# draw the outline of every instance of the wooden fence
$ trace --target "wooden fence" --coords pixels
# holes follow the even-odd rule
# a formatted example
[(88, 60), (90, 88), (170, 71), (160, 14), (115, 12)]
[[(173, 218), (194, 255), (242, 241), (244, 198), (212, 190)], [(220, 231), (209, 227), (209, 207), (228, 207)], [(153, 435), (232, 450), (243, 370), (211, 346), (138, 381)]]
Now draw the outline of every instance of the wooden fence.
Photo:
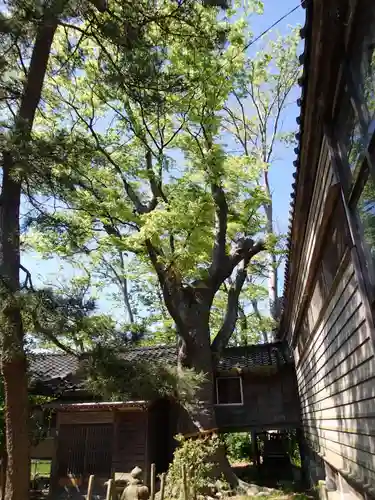
[[(106, 500), (121, 500), (116, 489), (116, 485), (113, 477), (107, 481)], [(150, 485), (150, 500), (155, 500), (156, 490), (156, 471), (155, 464), (151, 464)], [(188, 487), (187, 472), (185, 466), (182, 466), (181, 475), (182, 475), (183, 495), (183, 500), (189, 500)], [(164, 472), (160, 477), (160, 494), (157, 500), (165, 500), (166, 476)], [(93, 500), (93, 493), (95, 477), (93, 474), (89, 478), (86, 500)]]

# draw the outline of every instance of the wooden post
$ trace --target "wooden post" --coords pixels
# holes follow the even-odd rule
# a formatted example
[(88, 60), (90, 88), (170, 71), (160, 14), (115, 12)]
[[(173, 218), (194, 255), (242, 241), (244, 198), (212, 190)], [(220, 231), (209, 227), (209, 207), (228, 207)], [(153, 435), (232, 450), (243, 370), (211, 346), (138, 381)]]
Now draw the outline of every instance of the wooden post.
[(252, 431), (252, 443), (253, 459), (254, 465), (257, 467), (259, 467), (260, 463), (259, 448), (258, 443), (258, 439), (256, 431)]
[(87, 493), (86, 498), (86, 500), (92, 500), (93, 489), (94, 481), (94, 475), (90, 475), (88, 483)]
[(154, 500), (155, 498), (155, 494), (156, 472), (156, 468), (155, 463), (152, 463), (151, 466), (150, 488), (150, 500)]
[(182, 475), (183, 493), (183, 500), (189, 500), (188, 495), (187, 474), (186, 476), (186, 467), (183, 463), (182, 465)]
[(114, 490), (113, 483), (114, 485), (112, 477), (110, 480), (109, 478), (107, 485), (106, 500), (112, 500), (113, 498), (113, 488)]
[(296, 431), (296, 435), (297, 439), (301, 462), (301, 483), (305, 488), (308, 484), (307, 462), (306, 451), (306, 444), (303, 431), (300, 427)]
[(166, 474), (164, 473), (161, 474), (160, 491), (160, 500), (164, 500), (165, 488), (165, 484)]
[(196, 500), (195, 482), (193, 481), (194, 473), (193, 467), (190, 467), (187, 476), (187, 481), (188, 487), (190, 491), (192, 500)]

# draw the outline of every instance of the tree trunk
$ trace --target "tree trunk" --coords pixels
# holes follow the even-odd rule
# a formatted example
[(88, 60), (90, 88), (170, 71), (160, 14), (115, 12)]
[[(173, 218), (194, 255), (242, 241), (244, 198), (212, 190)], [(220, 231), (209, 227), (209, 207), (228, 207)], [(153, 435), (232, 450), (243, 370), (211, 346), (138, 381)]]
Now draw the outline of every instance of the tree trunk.
[(44, 20), (39, 26), (34, 46), (24, 91), (16, 121), (13, 136), (13, 143), (9, 151), (3, 151), (3, 178), (0, 203), (0, 297), (2, 305), (1, 315), (2, 341), (1, 363), (4, 380), (5, 399), (6, 407), (5, 412), (7, 460), (6, 487), (5, 500), (26, 500), (29, 496), (29, 427), (27, 365), (24, 349), (24, 339), (20, 303), (20, 281), (19, 277), (20, 265), (20, 228), (19, 221), (21, 197), (21, 173), (13, 160), (12, 149), (19, 147), (22, 155), (22, 146), (29, 140), (36, 110), (40, 100), (43, 83), (53, 38), (57, 27), (57, 18)]
[[(280, 313), (280, 302), (278, 294), (278, 274), (277, 257), (274, 252), (271, 252), (269, 259), (269, 276), (268, 283), (269, 301), (270, 313), (273, 320), (278, 321)], [(264, 205), (267, 222), (267, 233), (271, 236), (274, 232), (273, 209), (273, 201), (268, 178), (268, 172), (266, 171), (264, 180), (267, 194), (269, 197), (269, 202)]]
[[(195, 397), (197, 405), (188, 412), (188, 421), (183, 422), (181, 432), (187, 434), (208, 431), (217, 429), (215, 410), (214, 406), (215, 402), (215, 393), (213, 363), (213, 358), (210, 343), (209, 318), (211, 303), (209, 300), (204, 303), (195, 304), (189, 308), (188, 312), (184, 316), (185, 336), (188, 331), (190, 341), (186, 342), (181, 339), (178, 354), (178, 361), (180, 366), (192, 368), (197, 372), (205, 374), (205, 380)], [(232, 470), (225, 453), (224, 446), (218, 450), (217, 456), (212, 459), (218, 464), (213, 473), (214, 477), (218, 478), (223, 475), (226, 480), (231, 486), (235, 488), (239, 486), (240, 482)]]
[(5, 443), (1, 454), (1, 470), (0, 474), (1, 474), (0, 478), (1, 484), (1, 500), (5, 500), (6, 477), (7, 457), (5, 445)]
[(7, 428), (7, 437), (6, 441), (8, 454), (8, 459), (6, 469), (5, 494), (5, 500), (26, 499), (29, 497), (29, 486), (30, 482), (29, 459), (28, 398), (27, 388), (26, 363), (25, 357), (20, 355), (19, 359), (13, 360), (9, 363), (3, 363), (3, 368), (4, 378), (8, 379), (5, 384), (6, 394), (6, 401), (5, 420)]
[(23, 500), (28, 498), (29, 486), (29, 452), (27, 375), (26, 358), (23, 347), (23, 328), (18, 294), (20, 289), (19, 277), (20, 261), (19, 234), (20, 184), (16, 178), (10, 154), (3, 154), (3, 180), (0, 204), (0, 296), (2, 304), (1, 316), (2, 340), (1, 367), (4, 380), (5, 404), (6, 445), (8, 458), (7, 466), (5, 500)]

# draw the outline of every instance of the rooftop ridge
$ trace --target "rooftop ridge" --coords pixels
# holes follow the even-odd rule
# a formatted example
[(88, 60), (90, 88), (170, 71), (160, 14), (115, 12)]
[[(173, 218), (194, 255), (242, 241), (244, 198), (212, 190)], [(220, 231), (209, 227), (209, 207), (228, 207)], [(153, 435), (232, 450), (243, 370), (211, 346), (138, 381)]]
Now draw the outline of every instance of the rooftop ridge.
[[(228, 346), (224, 348), (224, 351), (234, 349), (259, 348), (266, 348), (274, 346), (278, 346), (284, 342), (281, 340), (277, 340), (272, 342), (266, 343), (250, 344), (234, 346)], [(147, 346), (138, 346), (129, 348), (127, 352), (144, 351), (150, 351), (160, 349), (177, 349), (177, 344), (172, 345), (170, 344), (157, 344), (159, 345)], [(75, 355), (76, 354), (65, 352), (32, 352), (32, 351), (28, 353), (28, 356), (46, 356), (50, 357), (54, 356), (65, 357), (63, 356), (79, 357), (86, 354), (90, 354), (90, 352), (83, 353)]]

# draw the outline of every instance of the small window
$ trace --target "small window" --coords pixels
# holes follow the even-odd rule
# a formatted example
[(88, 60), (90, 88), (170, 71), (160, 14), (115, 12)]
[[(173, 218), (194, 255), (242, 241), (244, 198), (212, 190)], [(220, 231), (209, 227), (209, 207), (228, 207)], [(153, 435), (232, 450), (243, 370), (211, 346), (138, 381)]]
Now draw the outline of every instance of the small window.
[(217, 405), (243, 405), (243, 396), (242, 381), (241, 377), (219, 377), (216, 379), (216, 383)]
[(310, 323), (313, 329), (319, 317), (322, 310), (325, 306), (325, 302), (327, 297), (327, 291), (323, 273), (322, 263), (318, 266), (317, 273), (316, 282), (313, 290), (312, 297), (310, 302), (309, 311), (309, 317)]

